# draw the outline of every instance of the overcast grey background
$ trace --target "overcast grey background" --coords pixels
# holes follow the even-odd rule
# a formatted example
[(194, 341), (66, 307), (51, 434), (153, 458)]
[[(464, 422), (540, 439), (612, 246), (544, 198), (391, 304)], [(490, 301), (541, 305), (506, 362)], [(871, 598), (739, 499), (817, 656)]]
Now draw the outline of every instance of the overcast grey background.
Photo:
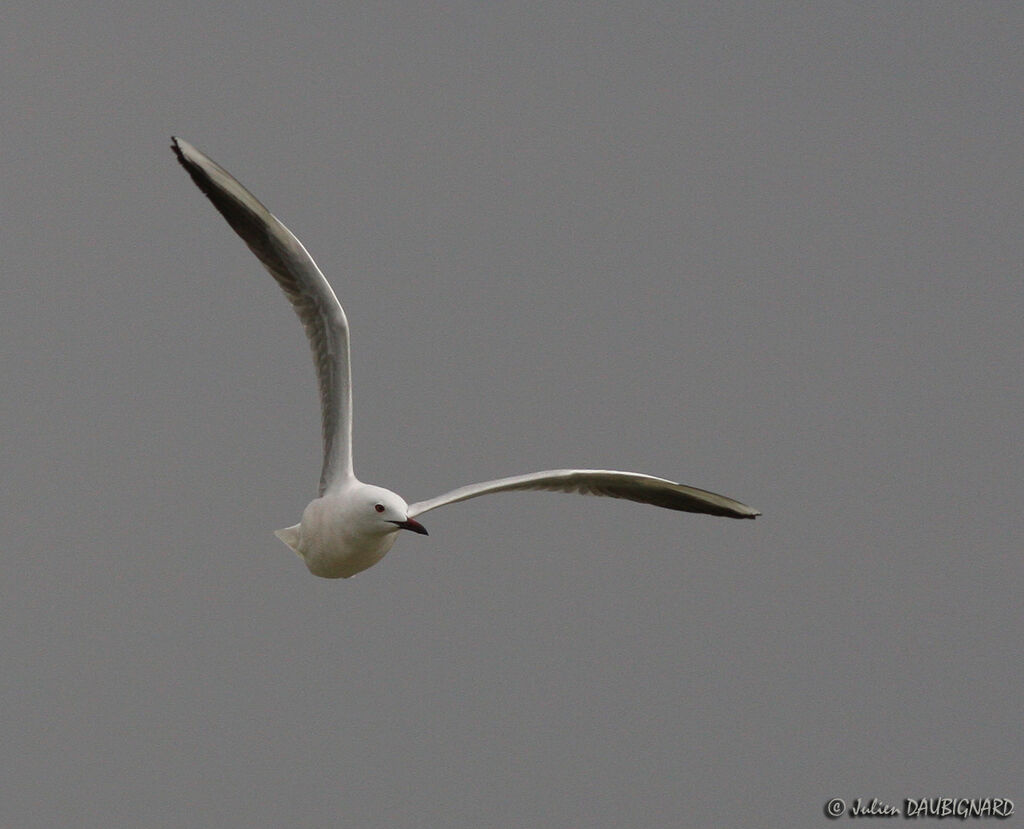
[[(1022, 9), (1018, 3), (778, 4), (163, 3), (15, 4), (3, 14), (2, 314), (0, 826), (534, 827), (818, 826), (828, 797), (1003, 796), (1024, 807), (1021, 691), (1022, 173)], [(541, 494), (498, 495), (428, 514), (429, 539), (405, 535), (381, 564), (349, 581), (315, 580), (271, 532), (298, 520), (318, 481), (320, 444), (314, 377), (302, 330), (277, 287), (172, 159), (169, 135), (184, 136), (234, 173), (301, 237), (333, 283), (353, 325), (357, 473), (416, 501), (468, 482), (561, 465), (638, 470), (726, 493), (765, 511), (757, 522), (734, 522), (603, 500)]]

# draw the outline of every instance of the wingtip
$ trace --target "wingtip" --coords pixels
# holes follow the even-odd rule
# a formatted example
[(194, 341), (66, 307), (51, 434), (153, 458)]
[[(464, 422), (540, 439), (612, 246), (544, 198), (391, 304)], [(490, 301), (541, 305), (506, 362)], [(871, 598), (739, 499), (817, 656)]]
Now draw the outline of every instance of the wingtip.
[(733, 501), (729, 506), (727, 512), (718, 513), (718, 514), (737, 519), (748, 519), (752, 520), (762, 515), (761, 511), (757, 509), (738, 502)]
[(177, 157), (180, 162), (184, 163), (190, 160), (188, 157), (188, 151), (193, 149), (189, 143), (175, 136), (171, 136), (171, 143), (170, 147)]
[(182, 147), (182, 142), (176, 136), (172, 136), (170, 147), (174, 153), (178, 162), (188, 170), (190, 160), (186, 155)]
[(196, 185), (206, 195), (211, 198), (211, 168), (216, 169), (215, 164), (187, 141), (176, 136), (171, 137), (171, 147), (179, 164), (186, 170)]

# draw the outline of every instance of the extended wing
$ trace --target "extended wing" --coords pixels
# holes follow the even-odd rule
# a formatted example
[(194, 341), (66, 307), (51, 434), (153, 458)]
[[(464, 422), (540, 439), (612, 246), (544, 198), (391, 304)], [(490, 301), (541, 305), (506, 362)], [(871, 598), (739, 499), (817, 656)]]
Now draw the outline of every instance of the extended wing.
[(576, 469), (572, 470), (549, 470), (468, 485), (431, 499), (410, 504), (408, 514), (412, 518), (441, 506), (496, 492), (523, 490), (546, 490), (618, 498), (675, 510), (734, 518), (755, 519), (761, 512), (728, 497), (663, 479), (637, 473), (603, 470)]
[(304, 326), (309, 340), (317, 375), (321, 402), (323, 449), (323, 462), (319, 490), (321, 496), (331, 485), (352, 477), (351, 428), (352, 413), (348, 323), (343, 310), (330, 285), (299, 240), (229, 173), (184, 140), (172, 138), (172, 147), (179, 161), (194, 181), (283, 289)]

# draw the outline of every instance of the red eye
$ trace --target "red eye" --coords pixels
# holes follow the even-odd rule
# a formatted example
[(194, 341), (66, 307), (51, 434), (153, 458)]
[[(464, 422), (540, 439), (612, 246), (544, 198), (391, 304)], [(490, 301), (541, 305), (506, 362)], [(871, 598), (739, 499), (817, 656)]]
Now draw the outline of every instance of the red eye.
[(377, 503), (373, 508), (377, 511), (375, 512), (381, 513), (385, 511), (385, 508), (383, 504), (382, 504)]

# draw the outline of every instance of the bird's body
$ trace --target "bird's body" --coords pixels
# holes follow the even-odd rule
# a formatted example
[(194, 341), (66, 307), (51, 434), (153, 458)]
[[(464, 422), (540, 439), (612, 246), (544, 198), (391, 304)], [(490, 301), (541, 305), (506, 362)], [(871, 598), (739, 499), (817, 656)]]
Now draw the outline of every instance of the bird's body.
[[(379, 487), (365, 484), (353, 478), (342, 486), (310, 502), (305, 509), (300, 523), (276, 532), (277, 536), (303, 559), (312, 574), (326, 578), (347, 578), (377, 563), (390, 550), (398, 536), (397, 530), (403, 527), (425, 534), (423, 526), (409, 519), (407, 503), (394, 493)], [(385, 510), (378, 512), (377, 505), (383, 506)]]
[(277, 531), (277, 536), (303, 559), (312, 574), (326, 578), (347, 578), (378, 563), (392, 547), (401, 528), (427, 535), (416, 516), (441, 506), (494, 492), (522, 490), (560, 491), (620, 498), (671, 509), (736, 518), (754, 518), (761, 513), (730, 498), (647, 475), (609, 470), (572, 469), (550, 470), (465, 486), (437, 497), (410, 505), (393, 491), (360, 482), (353, 472), (351, 431), (352, 409), (348, 320), (331, 287), (299, 240), (231, 175), (185, 141), (174, 138), (171, 146), (183, 167), (284, 290), (304, 326), (311, 345), (320, 391), (324, 453), (318, 497), (308, 504), (299, 524)]

